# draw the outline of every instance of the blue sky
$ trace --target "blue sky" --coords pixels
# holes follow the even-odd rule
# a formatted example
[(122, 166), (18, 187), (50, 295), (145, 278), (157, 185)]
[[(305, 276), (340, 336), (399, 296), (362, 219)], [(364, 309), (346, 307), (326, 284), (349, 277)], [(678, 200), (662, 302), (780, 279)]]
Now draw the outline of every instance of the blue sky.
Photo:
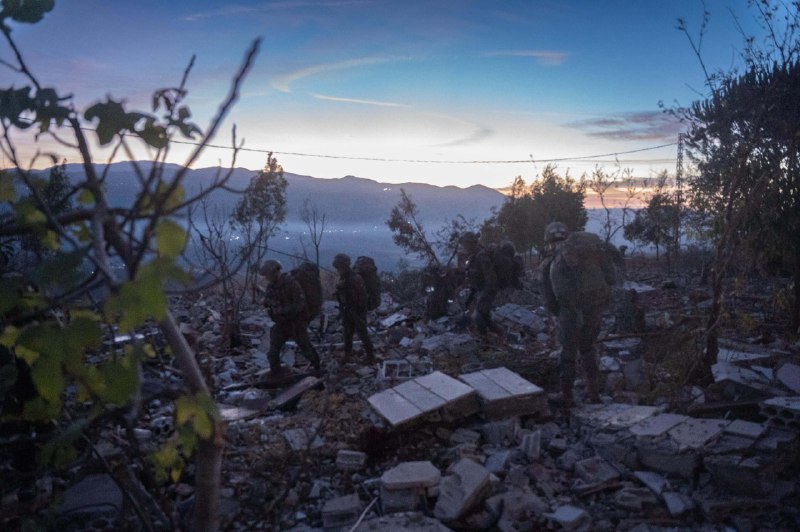
[[(126, 100), (131, 107), (147, 110), (153, 89), (176, 85), (192, 54), (198, 56), (189, 80), (189, 100), (196, 122), (205, 129), (228, 89), (230, 80), (252, 39), (263, 36), (261, 51), (236, 106), (214, 143), (229, 146), (232, 124), (250, 152), (241, 153), (236, 165), (260, 169), (271, 149), (287, 171), (327, 178), (355, 175), (392, 183), (414, 181), (443, 185), (504, 187), (519, 174), (530, 182), (549, 160), (618, 153), (619, 166), (632, 168), (640, 177), (675, 168), (676, 146), (624, 154), (677, 141), (678, 126), (659, 110), (659, 103), (688, 105), (704, 91), (702, 69), (685, 35), (676, 29), (677, 17), (684, 17), (696, 37), (704, 6), (699, 0), (654, 1), (650, 0), (598, 1), (402, 0), (160, 1), (57, 0), (55, 9), (37, 26), (15, 25), (13, 35), (42, 82), (73, 94), (80, 109), (108, 96)], [(760, 34), (746, 0), (707, 0), (705, 6), (712, 15), (701, 53), (708, 67), (728, 70), (736, 62), (743, 41), (733, 17), (747, 34)], [(558, 161), (558, 168), (576, 177), (598, 165), (613, 171), (615, 157)], [(198, 167), (230, 164), (230, 149), (208, 149)], [(188, 147), (175, 146), (169, 161), (182, 163)], [(25, 84), (4, 68), (2, 86)], [(10, 49), (3, 43), (0, 58), (11, 61)], [(331, 155), (347, 158), (333, 159), (310, 155)], [(76, 157), (61, 149), (71, 162)], [(526, 161), (507, 165), (498, 161)]]

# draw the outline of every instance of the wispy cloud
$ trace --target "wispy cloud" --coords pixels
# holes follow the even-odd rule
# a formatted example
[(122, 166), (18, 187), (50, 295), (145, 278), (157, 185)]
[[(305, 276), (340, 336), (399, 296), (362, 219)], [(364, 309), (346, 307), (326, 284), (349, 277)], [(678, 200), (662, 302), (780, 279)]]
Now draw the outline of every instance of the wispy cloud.
[(372, 0), (285, 0), (287, 1), (269, 2), (265, 2), (255, 5), (230, 4), (208, 11), (193, 13), (179, 18), (182, 20), (190, 22), (195, 22), (211, 18), (284, 10), (311, 8), (330, 8), (347, 7), (357, 5), (364, 5), (373, 3)]
[(546, 50), (508, 50), (506, 51), (499, 51), (487, 52), (482, 55), (486, 57), (495, 57), (499, 56), (512, 57), (527, 57), (536, 59), (538, 64), (544, 66), (557, 66), (563, 64), (570, 55), (565, 52)]
[(495, 131), (489, 127), (449, 115), (433, 113), (427, 113), (428, 116), (434, 117), (451, 122), (455, 122), (460, 125), (466, 130), (473, 130), (467, 134), (450, 141), (430, 145), (433, 147), (454, 147), (474, 143), (490, 137), (494, 135)]
[(389, 107), (411, 107), (408, 105), (399, 103), (382, 101), (361, 99), (341, 97), (319, 94), (312, 94), (313, 97), (322, 100), (367, 105)]
[(382, 57), (367, 57), (317, 65), (303, 68), (283, 75), (273, 80), (272, 85), (274, 88), (282, 92), (290, 93), (292, 84), (301, 79), (325, 73), (341, 70), (371, 65), (382, 64), (400, 61), (405, 61), (411, 59), (408, 57), (386, 56)]
[(682, 131), (683, 127), (677, 118), (667, 113), (659, 111), (642, 111), (638, 112), (630, 112), (584, 120), (564, 124), (568, 127), (585, 131), (588, 136), (617, 140), (673, 140), (678, 133)]

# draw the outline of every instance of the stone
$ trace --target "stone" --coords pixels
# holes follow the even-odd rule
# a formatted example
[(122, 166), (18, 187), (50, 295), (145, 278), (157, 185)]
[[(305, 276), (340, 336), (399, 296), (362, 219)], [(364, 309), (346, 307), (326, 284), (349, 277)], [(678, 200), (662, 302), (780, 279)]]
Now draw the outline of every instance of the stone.
[(337, 468), (344, 471), (356, 471), (360, 470), (365, 466), (367, 457), (366, 453), (357, 451), (343, 449), (338, 451), (336, 461)]
[(89, 523), (102, 522), (111, 529), (122, 527), (119, 519), (122, 514), (124, 500), (122, 491), (112, 477), (107, 474), (92, 474), (85, 477), (64, 492), (62, 501), (57, 511), (56, 522), (59, 528), (75, 529), (77, 527), (89, 526)]
[(660, 409), (653, 406), (634, 406), (624, 411), (606, 419), (603, 424), (603, 428), (614, 430), (626, 428), (641, 422), (656, 415)]
[(356, 494), (347, 495), (328, 500), (323, 506), (322, 511), (323, 526), (327, 529), (336, 529), (349, 526), (355, 524), (359, 517), (362, 510), (362, 504)]
[(451, 530), (435, 519), (427, 516), (420, 512), (408, 512), (400, 514), (388, 515), (367, 519), (361, 523), (357, 529), (360, 532), (383, 532), (387, 531), (398, 532), (451, 532)]
[(430, 355), (470, 356), (475, 354), (479, 351), (479, 346), (476, 340), (470, 334), (460, 334), (447, 332), (439, 335), (428, 337), (422, 341), (420, 347), (422, 351)]
[(502, 508), (502, 513), (496, 527), (501, 531), (508, 532), (528, 529), (538, 516), (542, 516), (548, 510), (548, 505), (528, 488), (512, 487), (512, 488), (487, 500), (487, 506), (494, 508)]
[(659, 501), (650, 489), (646, 488), (631, 486), (626, 486), (616, 492), (614, 496), (614, 504), (618, 507), (622, 509), (634, 512), (640, 512), (651, 509), (659, 505)]
[(453, 444), (458, 444), (465, 443), (476, 444), (480, 441), (481, 437), (480, 433), (466, 428), (459, 427), (454, 431), (450, 437), (450, 442)]
[(795, 394), (800, 394), (800, 366), (792, 363), (784, 363), (778, 370), (775, 376), (778, 381)]
[(698, 454), (689, 450), (680, 450), (676, 442), (669, 440), (663, 440), (658, 442), (637, 445), (638, 458), (642, 465), (649, 469), (666, 474), (673, 474), (685, 478), (692, 478), (700, 463), (700, 458)]
[(676, 517), (680, 517), (690, 512), (694, 509), (695, 505), (694, 501), (690, 498), (682, 493), (671, 491), (667, 491), (662, 494), (662, 498), (671, 516)]
[(510, 461), (512, 456), (512, 451), (507, 449), (489, 455), (486, 460), (484, 465), (489, 472), (495, 475), (498, 475), (504, 472)]
[(450, 474), (443, 478), (440, 484), (440, 493), (434, 508), (434, 517), (446, 522), (457, 519), (466, 513), (490, 487), (490, 474), (484, 467), (469, 459), (462, 459), (450, 468)]
[(493, 309), (492, 317), (496, 322), (505, 324), (509, 327), (518, 329), (535, 334), (539, 333), (545, 330), (544, 320), (527, 308), (517, 304), (509, 303)]
[(748, 368), (740, 367), (730, 362), (722, 362), (715, 363), (711, 368), (716, 387), (720, 389), (724, 397), (733, 400), (748, 398), (761, 397), (771, 392), (771, 386), (764, 376)]
[(543, 514), (546, 518), (559, 524), (564, 530), (573, 532), (578, 531), (588, 530), (591, 523), (591, 519), (588, 513), (582, 509), (578, 507), (570, 505), (561, 505), (554, 512)]
[(295, 429), (289, 429), (283, 432), (282, 434), (292, 450), (297, 451), (307, 450), (311, 448), (318, 448), (324, 445), (324, 442), (320, 436), (316, 434), (316, 429), (309, 429), (297, 428)]

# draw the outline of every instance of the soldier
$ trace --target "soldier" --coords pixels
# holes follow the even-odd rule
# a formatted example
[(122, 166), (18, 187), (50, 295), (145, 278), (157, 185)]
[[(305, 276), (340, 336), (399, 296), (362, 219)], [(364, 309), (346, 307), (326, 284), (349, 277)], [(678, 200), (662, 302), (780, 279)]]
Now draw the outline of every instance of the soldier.
[(334, 257), (332, 264), (339, 274), (339, 280), (336, 286), (335, 294), (340, 306), (340, 311), (344, 332), (344, 340), (345, 360), (349, 360), (352, 356), (353, 344), (353, 334), (357, 333), (362, 342), (366, 355), (366, 361), (371, 364), (375, 361), (373, 345), (369, 336), (367, 328), (367, 313), (368, 307), (366, 286), (363, 279), (351, 269), (351, 257), (341, 252)]
[(477, 298), (473, 318), (479, 334), (485, 335), (490, 331), (499, 332), (499, 327), (491, 320), (491, 312), (494, 299), (499, 289), (499, 285), (491, 254), (480, 245), (478, 236), (475, 232), (467, 231), (460, 237), (459, 242), (461, 248), (463, 261), (466, 267), (466, 279), (471, 292), (466, 304), (468, 308), (473, 298)]
[(267, 356), (270, 367), (269, 377), (276, 379), (286, 375), (286, 371), (280, 366), (280, 352), (287, 340), (294, 339), (303, 354), (318, 372), (321, 368), (320, 359), (309, 338), (307, 327), (309, 321), (304, 292), (300, 284), (289, 273), (281, 273), (282, 266), (278, 261), (270, 259), (265, 262), (260, 271), (268, 283), (264, 304), (268, 309), (270, 317), (275, 323), (270, 331), (270, 348)]
[(570, 233), (562, 222), (553, 222), (545, 229), (546, 256), (542, 264), (543, 283), (548, 310), (557, 315), (559, 323), (559, 338), (562, 348), (560, 360), (560, 379), (565, 409), (572, 406), (576, 359), (578, 354), (586, 376), (588, 400), (597, 401), (599, 392), (599, 370), (594, 351), (594, 343), (601, 326), (602, 314), (610, 299), (611, 287), (616, 279), (614, 248), (595, 235), (584, 231)]

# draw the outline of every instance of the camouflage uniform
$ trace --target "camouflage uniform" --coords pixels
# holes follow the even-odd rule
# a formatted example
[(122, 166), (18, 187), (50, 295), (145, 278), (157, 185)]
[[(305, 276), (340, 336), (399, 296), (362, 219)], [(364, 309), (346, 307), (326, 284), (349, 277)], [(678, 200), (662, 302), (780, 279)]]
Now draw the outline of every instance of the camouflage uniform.
[(270, 317), (275, 323), (270, 331), (270, 347), (267, 357), (269, 362), (271, 375), (277, 375), (280, 371), (280, 352), (287, 341), (293, 339), (297, 344), (301, 352), (312, 364), (316, 370), (320, 370), (321, 364), (319, 356), (311, 343), (307, 329), (310, 319), (306, 310), (306, 304), (304, 292), (300, 284), (288, 273), (280, 273), (280, 264), (275, 261), (269, 260), (262, 269), (262, 273), (268, 277), (268, 283), (264, 304), (268, 310)]
[(461, 236), (460, 242), (464, 255), (467, 282), (472, 292), (470, 299), (474, 296), (476, 300), (473, 318), (479, 333), (484, 336), (489, 330), (498, 331), (498, 326), (492, 322), (491, 315), (494, 299), (499, 290), (499, 284), (490, 252), (479, 244), (477, 234), (468, 232)]
[(368, 363), (374, 361), (374, 348), (367, 329), (368, 296), (364, 280), (351, 269), (350, 257), (344, 254), (337, 254), (332, 262), (340, 277), (337, 283), (335, 295), (340, 305), (340, 313), (342, 320), (344, 339), (345, 360), (352, 356), (353, 346), (353, 337), (356, 332), (362, 342)]
[(588, 399), (597, 400), (599, 389), (599, 370), (594, 351), (594, 341), (599, 333), (602, 322), (602, 314), (610, 299), (611, 289), (616, 277), (613, 248), (590, 232), (575, 232), (566, 237), (566, 231), (559, 231), (550, 224), (544, 238), (549, 247), (549, 253), (542, 265), (545, 297), (549, 311), (559, 316), (559, 339), (562, 347), (560, 363), (561, 386), (566, 404), (572, 403), (572, 386), (576, 375), (575, 367), (578, 354), (586, 376)]

